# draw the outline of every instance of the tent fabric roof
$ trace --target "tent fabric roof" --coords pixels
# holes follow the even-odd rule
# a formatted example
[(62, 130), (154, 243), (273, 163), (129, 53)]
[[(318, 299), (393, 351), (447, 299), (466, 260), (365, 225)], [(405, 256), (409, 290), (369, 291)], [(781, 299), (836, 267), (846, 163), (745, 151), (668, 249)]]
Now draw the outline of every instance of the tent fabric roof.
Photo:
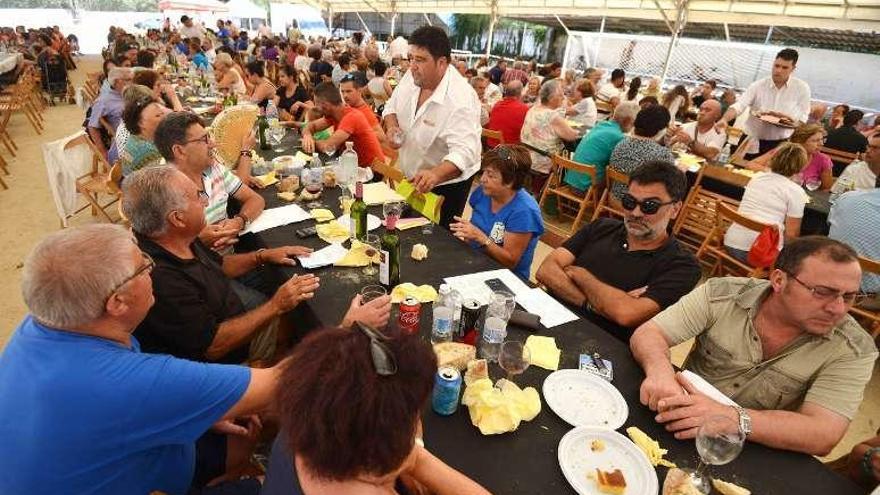
[(249, 0), (230, 0), (225, 4), (232, 16), (236, 16), (242, 18), (253, 18), (266, 19), (268, 15), (266, 9), (260, 7)]
[[(673, 0), (304, 0), (309, 4), (325, 10), (330, 6), (334, 12), (391, 12), (404, 13), (447, 12), (491, 15), (494, 9), (502, 17), (528, 17), (534, 15), (545, 15), (549, 12), (562, 16), (627, 18), (663, 21), (664, 16), (657, 7), (659, 5), (671, 20), (675, 17), (676, 5)], [(808, 28), (880, 31), (880, 0), (676, 0), (688, 6), (688, 23), (741, 24), (765, 26), (771, 25)]]
[(190, 11), (211, 12), (227, 12), (228, 9), (226, 5), (216, 0), (162, 0), (158, 2), (158, 8), (160, 11), (171, 10)]

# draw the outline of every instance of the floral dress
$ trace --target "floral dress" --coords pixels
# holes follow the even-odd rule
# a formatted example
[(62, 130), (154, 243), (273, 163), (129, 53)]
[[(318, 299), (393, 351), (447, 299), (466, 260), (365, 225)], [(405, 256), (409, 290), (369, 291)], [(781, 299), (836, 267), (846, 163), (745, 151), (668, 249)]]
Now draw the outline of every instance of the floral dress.
[(552, 120), (557, 117), (564, 118), (564, 112), (562, 108), (553, 110), (541, 105), (536, 105), (527, 112), (521, 132), (521, 142), (549, 153), (545, 155), (530, 150), (532, 163), (531, 170), (543, 174), (549, 174), (551, 167), (550, 155), (558, 153), (565, 147), (561, 138), (556, 134), (551, 125)]

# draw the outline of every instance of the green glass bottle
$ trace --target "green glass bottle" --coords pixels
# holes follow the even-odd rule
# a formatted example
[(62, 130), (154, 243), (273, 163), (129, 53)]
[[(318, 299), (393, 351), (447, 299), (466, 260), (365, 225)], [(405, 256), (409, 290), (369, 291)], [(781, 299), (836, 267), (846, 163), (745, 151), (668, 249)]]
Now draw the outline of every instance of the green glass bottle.
[(400, 240), (396, 228), (397, 216), (393, 215), (386, 216), (386, 230), (381, 239), (379, 280), (389, 293), (395, 287), (400, 284)]
[(367, 232), (367, 206), (363, 199), (363, 186), (362, 182), (358, 181), (355, 187), (355, 199), (350, 208), (350, 223), (352, 230), (352, 236), (354, 239), (363, 240)]
[(268, 127), (268, 122), (266, 118), (265, 113), (263, 109), (261, 109), (257, 120), (258, 130), (258, 134), (259, 144), (261, 149), (266, 150), (270, 149), (270, 145), (266, 139), (266, 131)]

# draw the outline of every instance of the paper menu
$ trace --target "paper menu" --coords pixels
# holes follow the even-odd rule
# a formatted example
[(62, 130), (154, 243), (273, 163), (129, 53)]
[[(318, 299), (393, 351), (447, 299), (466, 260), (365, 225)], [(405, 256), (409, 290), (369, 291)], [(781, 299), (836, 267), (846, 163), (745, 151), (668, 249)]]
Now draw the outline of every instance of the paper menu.
[(415, 210), (434, 222), (439, 222), (439, 205), (442, 200), (441, 196), (430, 192), (426, 193), (419, 193), (409, 181), (403, 180), (396, 186), (396, 190), (402, 197), (406, 198), (407, 203)]
[(265, 210), (244, 230), (240, 233), (256, 233), (273, 228), (310, 219), (310, 214), (305, 211), (299, 206), (294, 204), (284, 206)]
[(513, 292), (519, 302), (521, 294), (526, 294), (530, 289), (524, 282), (511, 271), (507, 269), (493, 270), (446, 278), (444, 280), (450, 287), (458, 291), (463, 299), (476, 299), (482, 306), (490, 303), (493, 292), (484, 282), (489, 279), (498, 278)]
[[(368, 205), (379, 205), (391, 201), (403, 201), (406, 199), (396, 192), (383, 182), (378, 182), (363, 184), (363, 200)], [(354, 185), (350, 185), (351, 192), (354, 193)]]
[(349, 251), (340, 244), (331, 244), (326, 247), (313, 252), (307, 256), (298, 257), (299, 264), (306, 269), (311, 269), (324, 266), (331, 265), (343, 259)]
[(546, 292), (540, 288), (533, 288), (522, 294), (517, 294), (517, 303), (530, 313), (538, 315), (543, 326), (547, 328), (551, 328), (566, 323), (577, 320), (578, 316), (572, 312)]
[(722, 404), (732, 406), (737, 403), (725, 395), (714, 386), (699, 375), (688, 370), (681, 371), (683, 377), (687, 379), (699, 392)]

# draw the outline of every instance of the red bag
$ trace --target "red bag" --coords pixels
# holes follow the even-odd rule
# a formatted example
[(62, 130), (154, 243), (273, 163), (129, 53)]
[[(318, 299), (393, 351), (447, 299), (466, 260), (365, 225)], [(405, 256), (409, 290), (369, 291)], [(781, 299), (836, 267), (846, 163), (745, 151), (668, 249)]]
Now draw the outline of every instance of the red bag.
[(747, 259), (749, 264), (754, 267), (763, 268), (771, 268), (774, 264), (779, 252), (778, 248), (780, 236), (779, 229), (775, 226), (766, 226), (759, 234), (752, 245), (748, 253)]

